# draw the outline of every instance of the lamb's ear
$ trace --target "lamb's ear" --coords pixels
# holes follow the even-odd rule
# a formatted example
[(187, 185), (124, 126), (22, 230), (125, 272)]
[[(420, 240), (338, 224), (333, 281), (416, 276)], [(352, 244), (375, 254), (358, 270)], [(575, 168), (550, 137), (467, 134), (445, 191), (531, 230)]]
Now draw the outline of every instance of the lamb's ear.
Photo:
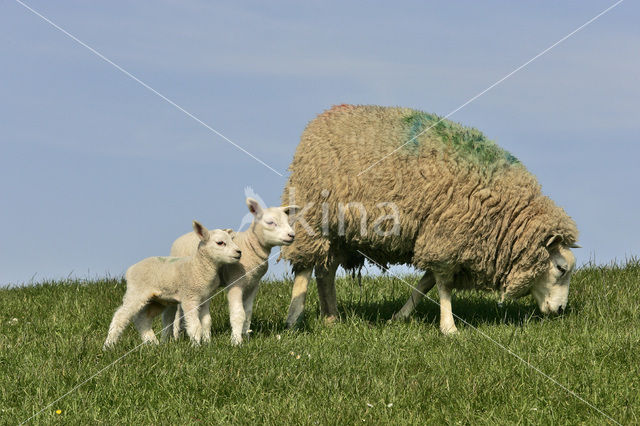
[(260, 219), (261, 218), (263, 214), (263, 210), (258, 201), (250, 197), (249, 196), (246, 200), (247, 207), (248, 207), (250, 212), (258, 219)]
[(195, 219), (193, 222), (193, 227), (194, 231), (199, 238), (204, 242), (206, 243), (209, 239), (210, 238), (210, 234), (206, 227), (205, 227), (197, 221)]
[(294, 215), (299, 211), (302, 209), (299, 206), (295, 205), (290, 205), (288, 206), (282, 207), (282, 211), (283, 210), (285, 214), (290, 215), (288, 216)]
[(236, 232), (234, 230), (230, 229), (223, 229), (223, 231), (229, 234), (232, 239), (236, 236)]
[(581, 248), (583, 247), (575, 243), (573, 243), (568, 247), (573, 248)]
[(553, 244), (560, 243), (562, 240), (562, 236), (558, 235), (554, 235), (550, 237), (545, 244), (546, 249), (547, 248), (550, 248)]

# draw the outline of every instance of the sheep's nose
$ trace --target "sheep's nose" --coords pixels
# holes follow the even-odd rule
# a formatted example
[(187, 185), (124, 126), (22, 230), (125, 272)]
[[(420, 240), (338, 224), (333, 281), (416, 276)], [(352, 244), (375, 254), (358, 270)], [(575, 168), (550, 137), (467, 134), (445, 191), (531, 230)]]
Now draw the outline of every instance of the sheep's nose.
[(564, 313), (565, 309), (565, 307), (564, 306), (560, 306), (558, 309), (558, 314), (561, 315)]
[(289, 235), (288, 236), (293, 239), (295, 237), (295, 233), (291, 232), (287, 234)]
[(237, 249), (236, 252), (238, 255), (241, 255), (242, 251), (241, 253), (241, 250)]

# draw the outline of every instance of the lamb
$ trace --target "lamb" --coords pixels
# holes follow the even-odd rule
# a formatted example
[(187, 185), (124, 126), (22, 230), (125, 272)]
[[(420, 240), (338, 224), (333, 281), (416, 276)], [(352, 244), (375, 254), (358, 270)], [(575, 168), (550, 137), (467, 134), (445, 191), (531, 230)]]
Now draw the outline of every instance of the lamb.
[(194, 344), (198, 345), (210, 326), (204, 319), (204, 309), (200, 307), (208, 304), (208, 298), (220, 284), (218, 272), (222, 265), (237, 264), (241, 257), (241, 250), (233, 241), (229, 233), (219, 229), (210, 231), (198, 222), (194, 220), (193, 227), (196, 238), (191, 255), (187, 257), (153, 257), (147, 258), (131, 266), (126, 273), (127, 288), (123, 299), (123, 303), (114, 314), (103, 349), (109, 349), (116, 343), (126, 326), (132, 319), (144, 343), (159, 344), (152, 327), (152, 321), (167, 305), (181, 303), (184, 308), (187, 333)]
[[(291, 263), (295, 276), (287, 325), (293, 328), (303, 311), (308, 282), (314, 268), (319, 293), (321, 314), (330, 322), (337, 318), (335, 273), (340, 264), (347, 269), (359, 268), (368, 260), (381, 264), (409, 264), (425, 271), (411, 297), (395, 317), (407, 317), (424, 293), (436, 285), (440, 299), (440, 328), (444, 335), (457, 332), (451, 309), (451, 289), (482, 289), (499, 291), (503, 298), (532, 294), (543, 313), (559, 313), (566, 307), (570, 278), (575, 266), (575, 258), (570, 249), (577, 246), (578, 232), (574, 220), (542, 193), (536, 178), (512, 155), (489, 140), (480, 132), (434, 115), (406, 108), (341, 105), (327, 110), (309, 123), (304, 132), (290, 167), (291, 172), (282, 197), (283, 203), (295, 202), (305, 206), (294, 227), (298, 236), (294, 244), (283, 248), (281, 257)], [(376, 213), (381, 215), (374, 223), (366, 221)]]
[[(290, 245), (294, 241), (295, 235), (290, 223), (289, 215), (294, 214), (298, 207), (293, 205), (284, 207), (272, 207), (263, 209), (255, 199), (248, 197), (246, 201), (247, 206), (254, 219), (249, 228), (245, 231), (235, 234), (234, 241), (242, 250), (242, 257), (239, 263), (223, 266), (221, 273), (223, 282), (226, 286), (232, 332), (231, 339), (233, 345), (239, 345), (249, 333), (254, 301), (259, 288), (259, 281), (267, 273), (269, 256), (273, 247)], [(193, 252), (194, 242), (197, 238), (194, 233), (188, 233), (178, 238), (172, 245), (171, 256), (186, 256)], [(180, 326), (179, 320), (180, 314), (180, 309), (173, 306), (168, 306), (163, 314), (163, 318), (175, 318), (174, 327), (174, 338), (178, 337)], [(211, 330), (204, 330), (206, 334)], [(208, 316), (208, 305), (206, 309)]]

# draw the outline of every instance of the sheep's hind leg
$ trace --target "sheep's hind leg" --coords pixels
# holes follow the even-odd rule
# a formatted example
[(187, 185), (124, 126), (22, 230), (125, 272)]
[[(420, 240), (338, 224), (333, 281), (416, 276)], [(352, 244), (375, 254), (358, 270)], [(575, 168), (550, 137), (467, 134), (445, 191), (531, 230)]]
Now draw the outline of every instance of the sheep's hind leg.
[(152, 328), (153, 319), (163, 311), (163, 306), (155, 302), (151, 302), (142, 309), (133, 319), (135, 326), (141, 336), (143, 343), (148, 343), (157, 345), (159, 342)]
[(320, 302), (321, 313), (325, 318), (325, 323), (330, 324), (336, 321), (338, 317), (337, 306), (335, 283), (335, 277), (339, 262), (333, 260), (326, 266), (316, 266), (315, 271), (316, 278)]
[(398, 312), (393, 315), (392, 319), (396, 320), (399, 319), (407, 319), (415, 309), (422, 299), (435, 284), (435, 277), (431, 271), (426, 271), (413, 290), (411, 295), (405, 304)]
[(109, 328), (108, 334), (103, 347), (105, 350), (110, 348), (117, 342), (125, 328), (135, 315), (146, 306), (148, 302), (148, 298), (127, 298), (126, 294), (123, 303), (115, 313)]
[(180, 317), (176, 318), (178, 310), (179, 304), (171, 304), (166, 306), (162, 313), (162, 333), (163, 339), (167, 340), (171, 340), (173, 338), (177, 340), (178, 336), (175, 335), (174, 330), (174, 320), (180, 323)]
[(439, 295), (440, 313), (440, 329), (443, 334), (448, 335), (454, 334), (458, 332), (455, 323), (452, 312), (451, 299), (451, 289), (453, 282), (453, 278), (451, 274), (436, 274), (435, 277)]
[(287, 328), (292, 328), (297, 324), (301, 314), (303, 313), (306, 296), (307, 293), (308, 283), (312, 273), (312, 268), (309, 268), (296, 272), (294, 280), (290, 305), (286, 322)]

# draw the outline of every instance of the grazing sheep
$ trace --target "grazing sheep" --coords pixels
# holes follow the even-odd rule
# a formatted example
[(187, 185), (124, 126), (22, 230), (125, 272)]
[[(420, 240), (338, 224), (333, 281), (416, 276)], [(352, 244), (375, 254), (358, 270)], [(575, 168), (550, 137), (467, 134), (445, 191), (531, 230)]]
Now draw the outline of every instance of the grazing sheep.
[[(247, 198), (246, 202), (250, 212), (255, 217), (248, 230), (236, 233), (233, 240), (242, 250), (242, 257), (239, 263), (223, 266), (221, 273), (223, 282), (226, 287), (232, 333), (231, 339), (233, 345), (239, 345), (242, 341), (242, 337), (249, 333), (254, 300), (259, 288), (259, 280), (267, 273), (269, 256), (273, 246), (290, 245), (294, 240), (295, 234), (289, 223), (289, 215), (295, 212), (297, 206), (262, 208), (254, 198)], [(196, 238), (195, 233), (188, 233), (178, 238), (173, 244), (171, 250), (171, 256), (181, 256), (188, 255), (193, 252)], [(163, 319), (169, 320), (175, 318), (173, 326), (174, 338), (178, 337), (180, 326), (179, 320), (180, 314), (180, 309), (173, 306), (168, 306), (163, 313)], [(202, 331), (207, 337), (210, 332), (210, 328)], [(208, 315), (208, 304), (206, 310)]]
[(187, 257), (153, 257), (147, 258), (131, 266), (126, 273), (127, 286), (122, 305), (114, 314), (104, 346), (106, 350), (115, 344), (126, 326), (132, 319), (142, 338), (143, 342), (157, 344), (158, 341), (152, 329), (153, 318), (161, 312), (166, 305), (180, 303), (184, 306), (187, 333), (194, 344), (199, 344), (207, 324), (200, 323), (204, 312), (199, 305), (208, 304), (207, 300), (220, 283), (218, 271), (222, 265), (238, 263), (241, 256), (241, 249), (233, 242), (229, 233), (218, 229), (210, 231), (194, 220), (193, 227), (198, 242), (194, 244), (192, 255)]
[(395, 317), (407, 317), (421, 296), (436, 284), (440, 298), (440, 330), (446, 334), (456, 331), (451, 309), (451, 290), (475, 288), (500, 291), (503, 297), (520, 297), (531, 292), (543, 313), (561, 312), (567, 304), (570, 277), (576, 261), (569, 248), (576, 247), (578, 232), (573, 220), (541, 192), (539, 183), (516, 158), (489, 140), (480, 131), (425, 113), (405, 108), (341, 105), (326, 111), (309, 123), (303, 134), (290, 168), (291, 173), (282, 197), (283, 203), (295, 202), (306, 207), (298, 216), (295, 244), (282, 249), (282, 257), (292, 264), (295, 277), (287, 324), (293, 327), (302, 312), (310, 275), (315, 267), (321, 312), (330, 321), (336, 319), (335, 272), (339, 265), (351, 269), (361, 267), (367, 257), (380, 264), (409, 264), (426, 271), (412, 297)]

